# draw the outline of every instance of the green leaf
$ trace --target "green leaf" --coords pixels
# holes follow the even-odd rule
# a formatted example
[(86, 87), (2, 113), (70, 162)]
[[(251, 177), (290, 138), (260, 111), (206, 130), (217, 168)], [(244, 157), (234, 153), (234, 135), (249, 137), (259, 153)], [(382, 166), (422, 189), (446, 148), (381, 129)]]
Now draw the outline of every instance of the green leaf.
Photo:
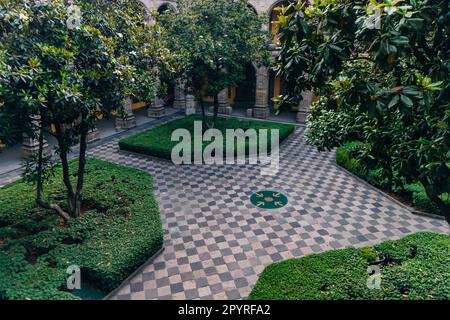
[(403, 105), (407, 106), (408, 108), (412, 108), (414, 104), (413, 102), (408, 96), (401, 94), (400, 97), (400, 99)]
[(399, 95), (395, 95), (390, 101), (388, 105), (389, 110), (390, 109), (394, 106), (397, 105), (400, 99)]

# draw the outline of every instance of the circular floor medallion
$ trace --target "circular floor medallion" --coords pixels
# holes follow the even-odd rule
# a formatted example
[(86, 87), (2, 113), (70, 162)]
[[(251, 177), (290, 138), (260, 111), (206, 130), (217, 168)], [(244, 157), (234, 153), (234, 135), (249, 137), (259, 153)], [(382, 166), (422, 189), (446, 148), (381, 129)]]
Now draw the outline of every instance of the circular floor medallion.
[(262, 190), (255, 193), (251, 195), (250, 200), (253, 205), (259, 208), (264, 209), (276, 209), (284, 207), (288, 202), (287, 196), (278, 191)]

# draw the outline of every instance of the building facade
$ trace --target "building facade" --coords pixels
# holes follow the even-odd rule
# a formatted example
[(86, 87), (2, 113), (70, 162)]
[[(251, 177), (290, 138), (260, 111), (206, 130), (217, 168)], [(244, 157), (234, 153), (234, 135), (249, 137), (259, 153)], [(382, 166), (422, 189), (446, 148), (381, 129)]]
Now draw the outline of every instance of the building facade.
[[(226, 114), (244, 114), (248, 117), (266, 119), (272, 113), (276, 112), (278, 107), (272, 99), (285, 93), (282, 79), (275, 76), (275, 72), (268, 67), (264, 66), (259, 66), (255, 63), (247, 66), (244, 81), (237, 86), (223, 90), (218, 97), (219, 101), (219, 113)], [(258, 16), (263, 17), (267, 22), (263, 24), (262, 28), (272, 33), (272, 44), (268, 46), (272, 59), (275, 60), (279, 52), (278, 40), (276, 36), (276, 27), (274, 22), (278, 20), (278, 12), (275, 8), (288, 5), (292, 0), (249, 0), (248, 4), (255, 12)], [(170, 105), (177, 109), (195, 108), (195, 102), (192, 96), (186, 95), (185, 89), (182, 82), (176, 82), (169, 86), (169, 93), (165, 100)], [(156, 10), (161, 13), (168, 14), (172, 11), (176, 11), (176, 1), (172, 0), (140, 0), (149, 11)], [(304, 123), (305, 121), (308, 109), (314, 97), (313, 93), (308, 92), (303, 95), (304, 98), (300, 106), (290, 107), (291, 112), (298, 122)], [(156, 101), (155, 106), (165, 103), (161, 101)], [(210, 97), (206, 97), (206, 101), (213, 99)]]
[[(277, 112), (277, 106), (272, 99), (285, 93), (282, 79), (275, 76), (275, 72), (266, 66), (260, 66), (255, 63), (246, 66), (244, 81), (235, 87), (225, 89), (218, 95), (219, 113), (223, 114), (243, 116), (265, 119)], [(166, 97), (161, 97), (156, 96), (150, 105), (140, 101), (135, 101), (130, 98), (126, 99), (119, 115), (114, 113), (116, 129), (128, 129), (136, 126), (135, 112), (139, 109), (146, 109), (146, 116), (156, 118), (163, 116), (167, 106), (185, 110), (187, 114), (195, 111), (197, 104), (193, 96), (186, 93), (185, 89), (181, 80), (169, 84), (169, 91)], [(274, 23), (278, 18), (278, 12), (275, 8), (288, 5), (292, 0), (249, 0), (248, 4), (258, 16), (263, 17), (266, 22), (262, 25), (263, 29), (272, 32), (272, 44), (267, 46), (272, 59), (275, 60), (279, 53), (278, 40), (276, 34), (276, 27)], [(290, 108), (290, 119), (296, 119), (297, 122), (304, 123), (310, 105), (315, 97), (312, 93), (306, 92), (301, 105)], [(176, 0), (140, 0), (149, 12), (156, 10), (169, 15), (171, 10), (176, 10)], [(22, 144), (22, 153), (25, 158), (38, 151), (38, 140), (24, 136)], [(89, 141), (95, 141), (98, 137), (98, 130), (94, 129), (89, 135)], [(0, 152), (6, 147), (0, 140)], [(212, 97), (205, 97), (211, 101)]]

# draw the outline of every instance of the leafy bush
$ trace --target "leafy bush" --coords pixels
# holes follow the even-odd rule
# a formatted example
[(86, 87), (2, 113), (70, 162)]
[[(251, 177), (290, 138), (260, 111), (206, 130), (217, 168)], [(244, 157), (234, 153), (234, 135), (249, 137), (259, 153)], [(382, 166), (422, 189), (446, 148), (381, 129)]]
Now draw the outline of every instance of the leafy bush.
[[(436, 204), (431, 201), (428, 197), (424, 188), (420, 183), (411, 184), (405, 185), (405, 190), (411, 194), (414, 206), (420, 209), (430, 213), (436, 214), (440, 214), (440, 211)], [(442, 194), (440, 198), (450, 206), (450, 199), (448, 194)]]
[[(177, 129), (183, 128), (188, 130), (193, 137), (194, 129), (194, 121), (202, 121), (201, 116), (197, 115), (192, 115), (157, 127), (146, 131), (123, 139), (118, 142), (121, 149), (153, 156), (166, 159), (171, 159), (171, 154), (173, 147), (180, 143), (177, 141), (171, 141), (172, 132)], [(270, 141), (270, 129), (279, 129), (279, 134), (280, 142), (287, 138), (294, 130), (295, 126), (293, 125), (262, 121), (248, 120), (244, 120), (233, 118), (218, 118), (215, 128), (221, 131), (224, 135), (224, 146), (226, 142), (225, 135), (225, 129), (243, 129), (244, 131), (248, 129), (256, 129), (254, 130), (264, 129), (268, 129), (268, 141)], [(247, 155), (249, 148), (249, 141), (247, 138), (245, 147)], [(204, 142), (203, 147), (210, 143)], [(268, 144), (268, 151), (270, 151), (270, 143)], [(191, 148), (193, 153), (194, 148)]]
[[(249, 296), (250, 300), (271, 299), (277, 300), (322, 299), (426, 299), (450, 299), (450, 239), (448, 235), (426, 232), (409, 235), (399, 240), (386, 241), (371, 248), (356, 249), (352, 248), (333, 250), (296, 259), (292, 259), (270, 265), (263, 272)], [(384, 258), (384, 262), (379, 265), (381, 274), (381, 282), (380, 289), (369, 289), (367, 285), (368, 277), (367, 268), (374, 259), (374, 251), (379, 258)]]
[(362, 130), (361, 126), (367, 118), (364, 114), (360, 114), (350, 111), (348, 113), (338, 112), (322, 108), (323, 102), (318, 101), (313, 103), (307, 118), (308, 127), (306, 133), (306, 140), (311, 144), (318, 147), (319, 151), (327, 150), (329, 151), (335, 147), (341, 145), (347, 141), (357, 140), (360, 139)]
[[(353, 139), (367, 142), (367, 149), (360, 159), (370, 168), (380, 169), (373, 179), (383, 176), (380, 182), (393, 192), (400, 184), (399, 178), (409, 182), (421, 182), (430, 197), (450, 225), (450, 206), (442, 199), (441, 194), (450, 192), (450, 131), (448, 127), (450, 116), (450, 36), (450, 9), (448, 0), (358, 1), (336, 0), (315, 0), (307, 9), (303, 2), (293, 2), (290, 7), (280, 12), (278, 19), (278, 28), (281, 47), (277, 62), (277, 71), (285, 80), (289, 91), (286, 99), (300, 97), (303, 91), (312, 90), (320, 99), (318, 107), (308, 119), (310, 130), (309, 141), (320, 150), (339, 147), (341, 141), (348, 141), (347, 132), (355, 131), (359, 135)], [(374, 11), (380, 14), (377, 20), (382, 21), (380, 28), (373, 28)]]
[[(64, 289), (67, 275), (64, 270), (70, 265), (79, 265), (82, 271), (82, 279), (88, 280), (96, 287), (105, 291), (109, 291), (115, 288), (129, 275), (162, 247), (163, 235), (157, 202), (152, 193), (152, 180), (149, 175), (139, 170), (129, 168), (90, 158), (87, 163), (85, 193), (83, 215), (64, 224), (54, 212), (41, 209), (35, 205), (33, 187), (22, 182), (16, 182), (0, 189), (0, 299), (75, 299), (76, 297)], [(59, 172), (48, 183), (46, 196), (64, 207), (66, 202)], [(78, 162), (72, 161), (70, 165), (75, 168)]]
[[(381, 172), (381, 169), (375, 169), (369, 170), (360, 163), (360, 160), (353, 155), (364, 148), (364, 144), (355, 140), (354, 142), (349, 142), (336, 149), (336, 163), (359, 177), (365, 180), (370, 184), (378, 188), (385, 190), (388, 183)], [(435, 203), (431, 201), (427, 195), (423, 186), (419, 182), (411, 184), (407, 184), (401, 188), (396, 188), (395, 192), (401, 195), (405, 195), (411, 198), (414, 206), (420, 210), (439, 215), (442, 214), (440, 210)], [(448, 194), (442, 194), (440, 198), (450, 206), (450, 199)]]
[(367, 177), (367, 172), (364, 167), (360, 164), (359, 160), (351, 157), (351, 153), (363, 147), (363, 143), (356, 141), (350, 142), (343, 145), (336, 150), (336, 163), (345, 168), (356, 175), (362, 178)]

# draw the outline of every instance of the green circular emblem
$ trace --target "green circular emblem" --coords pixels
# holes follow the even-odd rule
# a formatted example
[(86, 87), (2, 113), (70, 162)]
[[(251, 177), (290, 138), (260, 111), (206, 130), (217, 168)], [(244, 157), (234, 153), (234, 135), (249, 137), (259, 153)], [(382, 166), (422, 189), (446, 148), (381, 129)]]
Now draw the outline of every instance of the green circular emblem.
[(287, 196), (277, 191), (262, 190), (264, 191), (258, 191), (251, 195), (250, 200), (252, 204), (259, 208), (264, 209), (276, 209), (284, 207), (288, 202)]

